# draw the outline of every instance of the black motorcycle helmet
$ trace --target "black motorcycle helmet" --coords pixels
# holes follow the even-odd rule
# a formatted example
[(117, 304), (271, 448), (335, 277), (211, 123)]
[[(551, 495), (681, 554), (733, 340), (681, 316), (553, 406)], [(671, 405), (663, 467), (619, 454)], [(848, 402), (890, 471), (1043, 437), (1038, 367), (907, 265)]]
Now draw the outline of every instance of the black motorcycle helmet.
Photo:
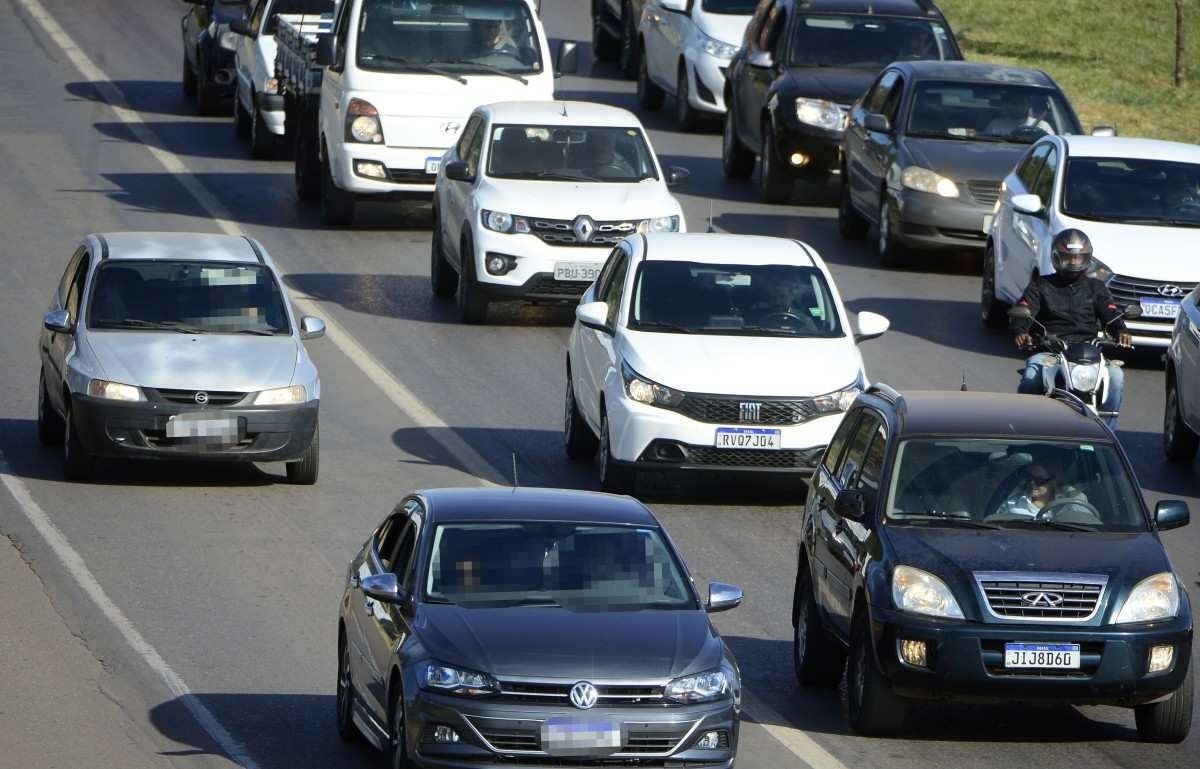
[(1092, 259), (1093, 249), (1090, 240), (1086, 234), (1077, 229), (1067, 229), (1058, 233), (1054, 238), (1051, 245), (1051, 259), (1053, 268), (1059, 276), (1066, 278), (1077, 278), (1086, 272)]

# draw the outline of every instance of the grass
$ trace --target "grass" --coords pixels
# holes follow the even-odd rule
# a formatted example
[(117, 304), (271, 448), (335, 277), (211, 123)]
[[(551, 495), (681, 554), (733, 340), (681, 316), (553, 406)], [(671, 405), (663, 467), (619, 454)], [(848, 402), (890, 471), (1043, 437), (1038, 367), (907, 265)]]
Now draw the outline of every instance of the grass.
[(1175, 0), (938, 0), (968, 59), (1009, 64), (1045, 70), (1062, 86), (1087, 129), (1097, 125), (1116, 125), (1120, 134), (1200, 143), (1200, 0), (1184, 0), (1187, 52), (1184, 87), (1173, 86), (1175, 38)]

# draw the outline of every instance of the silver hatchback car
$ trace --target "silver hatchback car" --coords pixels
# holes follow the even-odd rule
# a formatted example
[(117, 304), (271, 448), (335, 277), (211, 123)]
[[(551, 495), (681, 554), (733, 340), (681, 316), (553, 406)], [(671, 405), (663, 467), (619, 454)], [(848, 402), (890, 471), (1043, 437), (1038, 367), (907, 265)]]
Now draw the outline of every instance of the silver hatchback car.
[(301, 340), (323, 336), (325, 323), (314, 317), (296, 318), (269, 257), (259, 243), (244, 237), (173, 233), (120, 233), (88, 236), (72, 255), (44, 319), (40, 342), (38, 433), (43, 444), (63, 444), (64, 473), (70, 481), (90, 478), (94, 457), (286, 462), (288, 482), (312, 485), (318, 477), (320, 380)]

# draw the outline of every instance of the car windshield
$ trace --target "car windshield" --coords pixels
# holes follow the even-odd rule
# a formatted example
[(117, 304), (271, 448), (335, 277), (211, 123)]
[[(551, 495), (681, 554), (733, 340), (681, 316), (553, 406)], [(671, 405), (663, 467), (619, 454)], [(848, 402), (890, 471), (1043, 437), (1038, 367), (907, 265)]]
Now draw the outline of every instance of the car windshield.
[(885, 510), (887, 522), (896, 525), (996, 527), (1119, 532), (1146, 531), (1148, 526), (1136, 488), (1112, 444), (1057, 441), (1016, 440), (1009, 438), (949, 439), (910, 439), (900, 443)]
[(866, 15), (828, 15), (806, 14), (797, 20), (792, 41), (790, 66), (880, 69), (893, 61), (959, 59), (945, 27), (941, 23), (920, 19), (886, 17)]
[(990, 141), (1005, 141), (1028, 144), (1047, 134), (1078, 133), (1079, 129), (1063, 98), (1053, 89), (1004, 84), (961, 83), (918, 84), (909, 114), (907, 135), (945, 139), (968, 139)]
[(683, 572), (660, 532), (649, 528), (552, 522), (443, 523), (435, 530), (425, 585), (426, 600), (470, 607), (525, 606), (551, 606), (594, 611), (618, 611), (648, 609), (696, 609), (699, 605)]
[(498, 125), (493, 128), (488, 153), (488, 175), (497, 178), (584, 182), (634, 182), (658, 178), (651, 152), (641, 130), (637, 128), (588, 126), (559, 127), (536, 125)]
[(535, 23), (524, 0), (363, 0), (357, 42), (358, 66), (365, 69), (400, 71), (449, 72), (453, 78), (465, 74), (508, 73), (517, 75), (542, 72), (543, 64)]
[(649, 260), (641, 263), (633, 290), (629, 327), (638, 331), (793, 337), (833, 337), (842, 335), (839, 316), (824, 276), (818, 268), (783, 265), (741, 265)]
[(271, 14), (265, 25), (264, 34), (273, 35), (277, 32), (279, 14), (332, 14), (335, 9), (335, 0), (275, 0), (271, 9)]
[(146, 261), (110, 260), (102, 264), (94, 278), (89, 307), (88, 327), (92, 329), (116, 329), (182, 331), (196, 333), (289, 334), (290, 330), (284, 299), (275, 277), (265, 265), (256, 264), (163, 260)]
[(702, 0), (702, 10), (711, 14), (740, 15), (744, 15), (748, 16), (753, 14), (758, 4), (758, 0)]
[(1176, 161), (1123, 158), (1103, 158), (1075, 157), (1067, 161), (1061, 207), (1064, 213), (1076, 218), (1123, 223), (1193, 227), (1200, 227), (1200, 164)]

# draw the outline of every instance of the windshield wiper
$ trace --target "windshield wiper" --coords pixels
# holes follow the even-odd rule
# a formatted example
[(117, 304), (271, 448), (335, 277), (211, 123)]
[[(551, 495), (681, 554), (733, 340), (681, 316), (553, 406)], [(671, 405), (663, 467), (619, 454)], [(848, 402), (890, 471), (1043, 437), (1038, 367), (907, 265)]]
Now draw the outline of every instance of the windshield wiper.
[(1094, 532), (1099, 530), (1094, 526), (1086, 524), (1061, 521), (1050, 519), (1031, 519), (1019, 518), (1021, 519), (1004, 520), (1003, 524), (1017, 524), (1021, 526), (1038, 527), (1046, 527), (1066, 531), (1077, 531)]
[(528, 85), (528, 79), (523, 76), (492, 65), (472, 60), (462, 59), (450, 59), (439, 63), (449, 64), (464, 65), (478, 68), (485, 71), (519, 81), (524, 85)]
[(385, 61), (402, 65), (407, 68), (439, 75), (456, 81), (464, 85), (468, 84), (468, 80), (460, 74), (456, 74), (429, 64), (411, 61), (403, 57), (398, 57), (381, 54), (372, 54), (361, 58), (369, 60), (374, 60)]
[(279, 333), (277, 330), (249, 329), (238, 329), (233, 333), (263, 336), (273, 336)]
[(1200, 220), (1194, 220), (1174, 218), (1135, 218), (1125, 219), (1113, 219), (1118, 223), (1133, 225), (1166, 226), (1200, 227)]
[(637, 320), (635, 330), (647, 328), (665, 329), (687, 334), (694, 333), (695, 329), (689, 328), (676, 324), (664, 321), (645, 321)]
[(968, 518), (952, 517), (943, 512), (933, 511), (928, 511), (923, 513), (906, 513), (889, 516), (889, 520), (898, 523), (902, 523), (910, 521), (936, 522), (939, 524), (946, 523), (968, 528), (993, 530), (1001, 528), (991, 523), (987, 523)]
[(209, 333), (205, 329), (183, 325), (176, 321), (164, 321), (156, 322), (139, 319), (122, 319), (121, 321), (102, 324), (97, 328), (133, 328), (155, 330), (171, 330), (179, 333), (200, 334)]
[(600, 181), (597, 177), (584, 174), (574, 174), (563, 171), (541, 171), (536, 174), (536, 178), (541, 179), (557, 179), (571, 181), (591, 182)]

